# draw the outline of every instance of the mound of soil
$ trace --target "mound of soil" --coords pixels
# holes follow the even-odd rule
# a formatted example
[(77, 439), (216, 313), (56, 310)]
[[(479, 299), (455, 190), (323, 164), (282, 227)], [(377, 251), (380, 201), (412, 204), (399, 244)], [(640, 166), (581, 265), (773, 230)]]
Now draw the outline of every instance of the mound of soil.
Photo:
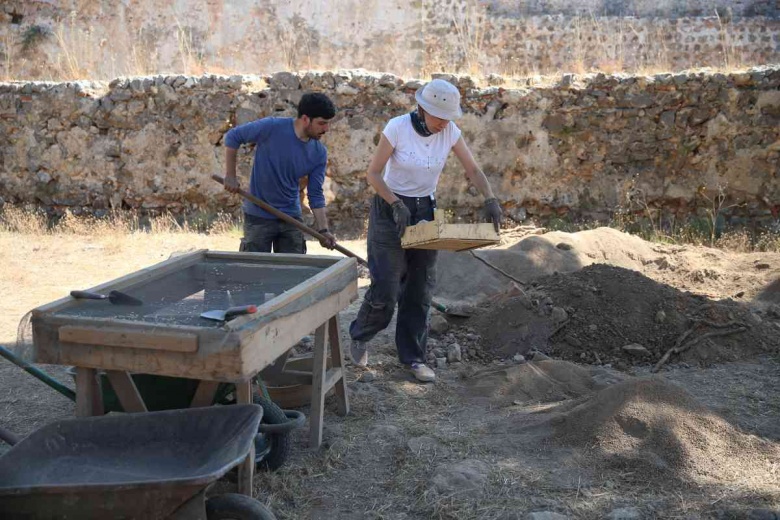
[(611, 363), (619, 369), (629, 365), (658, 363), (669, 349), (677, 346), (680, 351), (670, 357), (670, 362), (685, 361), (703, 364), (747, 358), (760, 352), (780, 352), (780, 335), (773, 323), (756, 319), (747, 306), (730, 300), (713, 301), (655, 281), (633, 270), (601, 264), (594, 264), (574, 273), (553, 275), (539, 279), (531, 292), (488, 307), (470, 325), (482, 336), (482, 346), (496, 356), (509, 357), (517, 353), (524, 354), (533, 349), (549, 353), (557, 358), (595, 363)]
[(703, 482), (778, 482), (772, 466), (780, 455), (780, 447), (757, 437), (743, 433), (722, 418), (698, 403), (688, 392), (660, 377), (639, 379), (630, 379), (608, 387), (580, 400), (564, 404), (539, 423), (528, 427), (524, 418), (506, 427), (510, 430), (516, 426), (519, 435), (527, 435), (528, 430), (534, 430), (554, 444), (581, 449), (597, 464), (622, 470), (648, 471), (652, 475), (671, 475)]
[(486, 369), (475, 373), (465, 380), (463, 390), (468, 397), (476, 401), (483, 400), (493, 405), (504, 406), (519, 403), (543, 403), (556, 402), (589, 394), (617, 381), (617, 376), (599, 368), (583, 367), (566, 361), (546, 360), (540, 362)]

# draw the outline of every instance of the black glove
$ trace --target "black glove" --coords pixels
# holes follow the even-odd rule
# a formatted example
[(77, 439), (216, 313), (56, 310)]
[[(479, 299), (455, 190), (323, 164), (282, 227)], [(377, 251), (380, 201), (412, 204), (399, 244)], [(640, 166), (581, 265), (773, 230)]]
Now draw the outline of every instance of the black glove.
[(409, 210), (401, 200), (398, 200), (392, 204), (393, 216), (398, 234), (399, 238), (403, 237), (406, 227), (410, 224), (411, 214)]
[(497, 198), (490, 198), (485, 200), (484, 205), (484, 213), (486, 219), (493, 223), (496, 232), (498, 233), (500, 229), (502, 214), (503, 213), (499, 202)]

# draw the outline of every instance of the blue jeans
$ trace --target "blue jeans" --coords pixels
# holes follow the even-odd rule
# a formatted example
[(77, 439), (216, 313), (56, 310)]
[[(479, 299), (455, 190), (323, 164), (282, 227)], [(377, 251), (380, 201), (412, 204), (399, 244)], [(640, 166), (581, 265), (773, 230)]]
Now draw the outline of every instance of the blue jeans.
[[(436, 276), (435, 267), (438, 251), (417, 249), (402, 249), (392, 214), (392, 207), (376, 194), (371, 205), (368, 234), (368, 260), (371, 283), (357, 316), (350, 326), (350, 335), (353, 340), (368, 341), (388, 326), (398, 303), (398, 314), (395, 338), (399, 359), (403, 364), (424, 363), (426, 355), (429, 310)], [(418, 198), (398, 196), (410, 210), (413, 224), (426, 220), (433, 220), (434, 201), (429, 197)]]
[(244, 213), (244, 236), (241, 241), (239, 252), (268, 252), (283, 253), (306, 254), (306, 249), (305, 239), (301, 231), (289, 223), (276, 219), (266, 219)]

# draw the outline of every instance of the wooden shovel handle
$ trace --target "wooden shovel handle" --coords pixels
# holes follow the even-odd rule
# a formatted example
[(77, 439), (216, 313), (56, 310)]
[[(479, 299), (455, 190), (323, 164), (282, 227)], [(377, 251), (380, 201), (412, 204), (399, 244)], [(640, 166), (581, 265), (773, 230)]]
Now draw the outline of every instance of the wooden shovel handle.
[[(237, 192), (243, 197), (279, 219), (292, 225), (303, 232), (321, 241), (327, 241), (326, 237), (294, 218), (274, 208), (263, 201), (242, 189)], [(335, 243), (334, 249), (349, 257), (355, 258), (360, 264), (367, 265), (367, 261), (354, 253)], [(224, 178), (217, 175), (212, 175), (212, 179), (219, 183), (224, 185)]]

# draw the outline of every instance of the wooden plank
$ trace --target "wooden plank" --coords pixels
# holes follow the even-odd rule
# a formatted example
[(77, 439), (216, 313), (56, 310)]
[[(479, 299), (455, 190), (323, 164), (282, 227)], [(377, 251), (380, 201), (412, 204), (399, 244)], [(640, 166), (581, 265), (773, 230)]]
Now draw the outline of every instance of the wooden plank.
[[(255, 465), (255, 452), (254, 443), (252, 441), (250, 451), (247, 457), (238, 467), (238, 492), (245, 495), (252, 497), (253, 493), (253, 481)], [(252, 404), (251, 380), (246, 381), (239, 381), (235, 382), (236, 390), (236, 399), (238, 404)]]
[[(341, 332), (339, 324), (339, 315), (337, 314), (330, 319), (329, 330), (329, 339), (331, 355), (331, 364), (338, 373), (338, 378), (334, 381), (335, 391), (337, 398), (339, 415), (346, 416), (349, 412), (348, 389), (346, 383), (346, 372), (343, 353), (341, 347)], [(326, 392), (332, 387), (326, 385)]]
[(263, 253), (212, 251), (207, 251), (204, 256), (208, 259), (229, 260), (258, 263), (258, 265), (267, 264), (278, 264), (323, 267), (329, 267), (334, 264), (345, 259), (345, 257), (339, 256), (313, 255), (305, 255), (278, 253)]
[(349, 286), (325, 299), (317, 301), (307, 308), (297, 312), (272, 321), (242, 337), (242, 348), (244, 377), (250, 377), (269, 365), (283, 353), (288, 350), (309, 331), (320, 326), (357, 298), (357, 279)]
[[(341, 380), (344, 373), (341, 368), (327, 369), (323, 384), (323, 392), (325, 395)], [(340, 412), (340, 415), (344, 415), (344, 414)]]
[[(233, 330), (246, 328), (253, 321), (266, 319), (274, 313), (291, 304), (295, 301), (312, 293), (316, 290), (329, 284), (333, 284), (334, 280), (338, 280), (343, 273), (354, 272), (354, 278), (355, 290), (357, 286), (357, 261), (353, 258), (344, 258), (315, 276), (279, 295), (258, 307), (258, 312), (252, 315), (244, 315), (230, 321), (225, 327)], [(333, 314), (338, 313), (342, 309), (335, 309)]]
[(211, 406), (214, 401), (215, 395), (220, 383), (216, 381), (202, 380), (199, 383), (195, 394), (190, 405), (191, 408), (204, 407)]
[(84, 327), (67, 325), (59, 328), (59, 341), (69, 343), (76, 343), (88, 345), (171, 351), (192, 353), (198, 351), (198, 335), (192, 334), (140, 331), (133, 331), (115, 327)]
[(324, 403), (326, 392), (324, 385), (326, 373), (326, 357), (328, 320), (325, 323), (317, 328), (315, 334), (314, 354), (312, 388), (312, 397), (310, 411), (310, 429), (309, 444), (310, 448), (319, 448), (322, 441), (323, 425)]
[[(128, 287), (153, 280), (182, 269), (199, 261), (207, 250), (198, 250), (188, 254), (166, 260), (135, 272), (102, 284), (88, 289), (87, 290), (91, 292), (103, 293), (112, 290), (122, 290)], [(36, 313), (47, 313), (54, 312), (75, 302), (70, 295), (45, 305), (38, 307), (31, 312)]]
[(95, 369), (83, 367), (76, 367), (76, 417), (88, 417), (103, 414), (102, 397), (97, 379), (97, 373)]
[(125, 413), (142, 413), (148, 411), (134, 382), (130, 374), (124, 371), (117, 371), (109, 370), (106, 373), (110, 383), (120, 402)]
[(451, 250), (457, 251), (476, 248), (499, 243), (500, 237), (491, 223), (464, 224), (454, 224), (446, 223), (444, 211), (440, 210), (434, 210), (434, 222), (423, 222), (407, 228), (401, 242), (404, 248)]

